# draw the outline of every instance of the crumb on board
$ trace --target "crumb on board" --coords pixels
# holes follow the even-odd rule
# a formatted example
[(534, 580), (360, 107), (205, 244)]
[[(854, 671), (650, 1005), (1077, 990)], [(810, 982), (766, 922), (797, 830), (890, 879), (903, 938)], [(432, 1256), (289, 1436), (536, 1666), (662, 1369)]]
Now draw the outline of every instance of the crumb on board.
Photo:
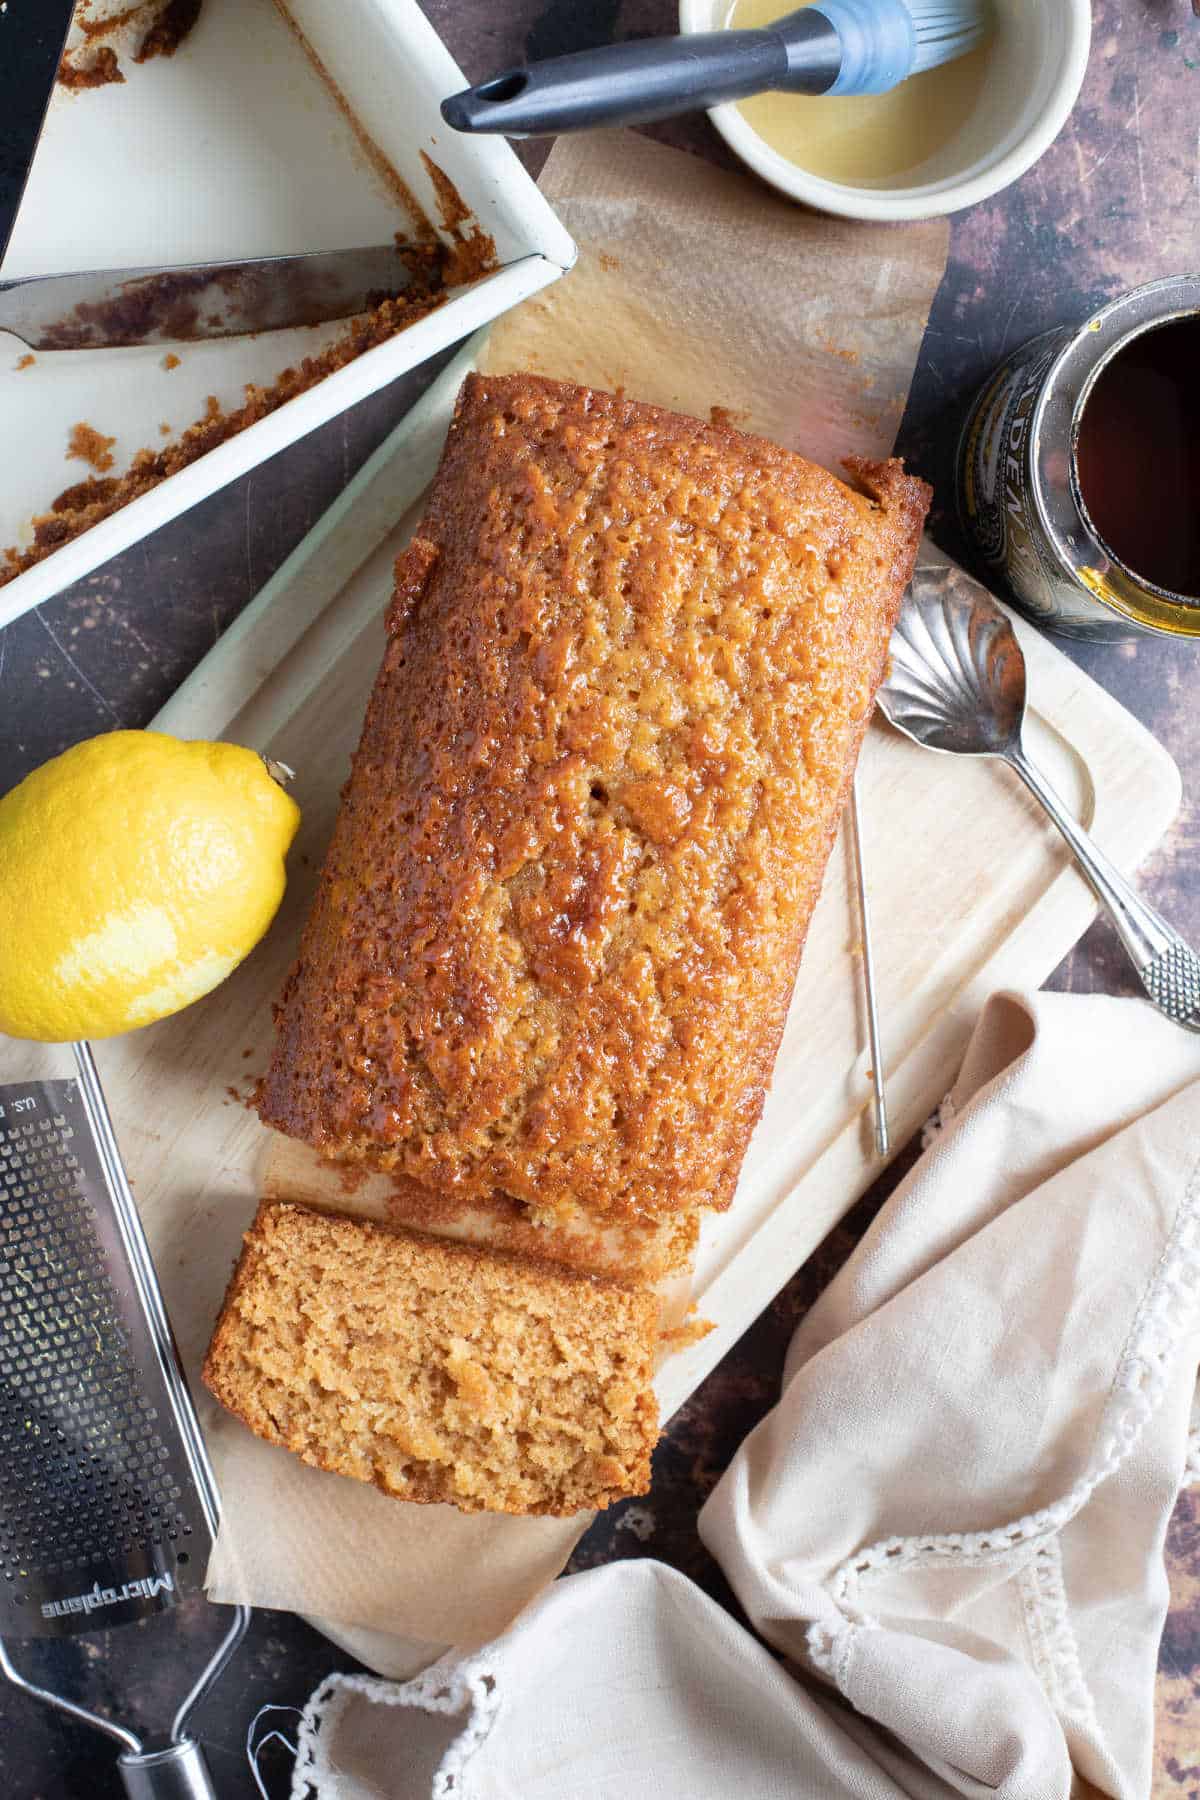
[(95, 88), (115, 83), (124, 83), (125, 78), (119, 66), (115, 52), (110, 46), (101, 46), (83, 63), (76, 61), (71, 53), (64, 54), (60, 62), (56, 78), (58, 85), (70, 91), (78, 91)]
[(66, 454), (68, 460), (76, 459), (84, 462), (98, 473), (103, 473), (113, 466), (112, 446), (116, 443), (116, 436), (106, 436), (87, 423), (79, 422), (72, 427)]
[(172, 428), (167, 421), (160, 422), (159, 431), (161, 436), (170, 437)]
[(833, 339), (826, 336), (818, 335), (817, 341), (826, 352), (852, 365), (858, 364), (860, 360), (860, 353), (858, 349), (841, 346)]
[[(140, 64), (158, 57), (172, 57), (196, 25), (204, 0), (136, 0), (119, 11), (91, 16), (81, 4), (77, 9), (74, 22), (85, 41), (61, 59), (57, 80), (62, 87), (78, 90), (126, 81), (113, 45), (96, 41), (112, 37), (146, 13), (152, 14), (132, 59)], [(86, 60), (78, 60), (81, 47), (86, 53)]]
[[(660, 1333), (660, 1342), (665, 1354), (673, 1354), (683, 1350), (702, 1340), (715, 1329), (715, 1322), (696, 1317), (689, 1317), (679, 1324)], [(691, 1312), (696, 1311), (693, 1304)]]
[(36, 357), (31, 351), (22, 355), (15, 364), (16, 371), (21, 371), (30, 367), (36, 363)]
[(181, 360), (178, 355), (173, 352), (169, 352), (162, 357), (161, 365), (164, 370), (170, 371), (180, 366)]
[(600, 251), (598, 255), (598, 261), (601, 269), (610, 272), (616, 271), (621, 267), (620, 260), (610, 253)]

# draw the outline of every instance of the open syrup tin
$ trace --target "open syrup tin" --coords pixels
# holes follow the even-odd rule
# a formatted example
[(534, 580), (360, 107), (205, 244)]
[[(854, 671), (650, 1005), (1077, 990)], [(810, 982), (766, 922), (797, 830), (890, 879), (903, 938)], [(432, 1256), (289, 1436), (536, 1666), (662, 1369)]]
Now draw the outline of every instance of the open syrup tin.
[[(1172, 560), (1181, 568), (1200, 559), (1200, 447), (1195, 416), (1194, 371), (1200, 340), (1200, 275), (1184, 274), (1148, 283), (1108, 302), (1079, 326), (1053, 330), (1027, 343), (1004, 362), (978, 396), (965, 426), (959, 455), (959, 501), (965, 527), (987, 562), (1005, 577), (1018, 604), (1039, 624), (1066, 634), (1096, 639), (1124, 639), (1144, 631), (1200, 638), (1200, 582), (1160, 573)], [(1093, 425), (1098, 404), (1104, 408), (1104, 469), (1089, 471), (1086, 460), (1101, 448)], [(1104, 394), (1120, 364), (1127, 369), (1124, 398)], [(1172, 558), (1164, 555), (1168, 536), (1188, 536)], [(1148, 356), (1152, 333), (1164, 354)]]

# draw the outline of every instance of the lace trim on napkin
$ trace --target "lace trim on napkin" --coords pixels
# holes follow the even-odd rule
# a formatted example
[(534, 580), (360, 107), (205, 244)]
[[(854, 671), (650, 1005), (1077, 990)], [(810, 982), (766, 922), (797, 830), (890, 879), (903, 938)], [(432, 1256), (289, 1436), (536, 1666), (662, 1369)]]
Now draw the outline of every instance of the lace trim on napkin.
[[(834, 1570), (825, 1587), (847, 1623), (834, 1630), (816, 1623), (808, 1629), (807, 1646), (811, 1662), (845, 1694), (849, 1665), (862, 1631), (879, 1623), (857, 1604), (861, 1584), (876, 1573), (940, 1561), (981, 1566), (1029, 1549), (1033, 1562), (1020, 1586), (1027, 1623), (1035, 1631), (1050, 1679), (1047, 1692), (1062, 1695), (1073, 1711), (1090, 1706), (1069, 1621), (1060, 1563), (1056, 1581), (1051, 1563), (1041, 1561), (1043, 1548), (1080, 1510), (1132, 1452), (1165, 1394), (1167, 1373), (1181, 1340), (1195, 1326), (1200, 1290), (1200, 1162), (1190, 1176), (1172, 1231), (1135, 1315), (1109, 1392), (1091, 1462), (1072, 1487), (1050, 1505), (990, 1531), (887, 1538), (867, 1547)], [(1200, 1434), (1190, 1437), (1185, 1479), (1200, 1479)]]
[(302, 1800), (307, 1794), (337, 1794), (339, 1773), (329, 1756), (329, 1747), (350, 1701), (357, 1695), (377, 1705), (418, 1708), (431, 1713), (468, 1714), (461, 1730), (448, 1746), (433, 1779), (429, 1800), (465, 1800), (465, 1770), (489, 1734), (500, 1706), (496, 1678), (482, 1658), (457, 1662), (452, 1651), (410, 1681), (399, 1683), (372, 1676), (333, 1674), (320, 1685), (303, 1709), (297, 1731), (297, 1751), (292, 1780), (292, 1800)]
[(1039, 1543), (1032, 1558), (1020, 1569), (1017, 1579), (1025, 1626), (1035, 1672), (1055, 1711), (1062, 1717), (1072, 1717), (1100, 1732), (1093, 1701), (1084, 1676), (1077, 1641), (1070, 1621), (1059, 1540), (1056, 1534)]

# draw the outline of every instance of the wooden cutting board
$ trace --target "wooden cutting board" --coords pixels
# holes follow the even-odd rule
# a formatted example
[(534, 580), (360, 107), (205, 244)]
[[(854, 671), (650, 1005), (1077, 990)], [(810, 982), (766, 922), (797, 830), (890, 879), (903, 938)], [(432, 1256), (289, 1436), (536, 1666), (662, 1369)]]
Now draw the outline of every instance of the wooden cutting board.
[[(252, 1213), (273, 1139), (241, 1102), (268, 1055), (272, 1006), (292, 959), (381, 652), (392, 561), (413, 525), (471, 349), (467, 348), (163, 710), (155, 725), (185, 736), (226, 737), (267, 751), (293, 766), (304, 823), (291, 856), (288, 898), (267, 940), (217, 993), (172, 1020), (98, 1047), (97, 1053), (139, 1203), (162, 1262), (169, 1309), (190, 1358), (202, 1349), (240, 1233)], [(1041, 984), (1094, 916), (1094, 902), (1052, 830), (1003, 766), (924, 753), (879, 722), (869, 731), (860, 771), (893, 1141), (902, 1146), (947, 1091), (982, 999), (996, 986)], [(859, 945), (850, 860), (844, 840), (835, 848), (808, 944), (770, 1094), (730, 1214), (707, 1221), (694, 1281), (695, 1299), (718, 1329), (667, 1364), (660, 1381), (666, 1411), (678, 1405), (880, 1170), (871, 1139)], [(1179, 805), (1179, 776), (1168, 755), (1130, 715), (1037, 632), (1017, 621), (1030, 672), (1029, 746), (1078, 816), (1121, 869), (1132, 870), (1162, 835)], [(26, 1075), (62, 1054), (1, 1041), (3, 1079)]]
[[(217, 992), (171, 1020), (97, 1047), (97, 1058), (185, 1362), (194, 1379), (241, 1236), (257, 1204), (274, 1140), (243, 1103), (270, 1050), (272, 1009), (298, 941), (382, 647), (393, 559), (415, 520), (471, 350), (467, 347), (154, 722), (183, 736), (234, 739), (291, 764), (304, 823), (290, 857), (288, 897), (268, 938)], [(861, 758), (861, 789), (894, 1143), (903, 1146), (947, 1092), (982, 1000), (997, 986), (1038, 986), (1091, 921), (1095, 904), (1051, 829), (1003, 766), (929, 754), (876, 723)], [(731, 1212), (706, 1221), (691, 1292), (714, 1331), (666, 1361), (658, 1381), (664, 1416), (690, 1393), (879, 1172), (871, 1135), (859, 936), (849, 857), (839, 842), (827, 872), (765, 1112), (753, 1140)], [(1035, 631), (1017, 622), (1030, 673), (1029, 746), (1077, 816), (1121, 869), (1132, 870), (1163, 833), (1178, 807), (1181, 786), (1173, 762), (1137, 721)], [(198, 1392), (218, 1478), (231, 1476), (249, 1446), (266, 1458), (255, 1506), (267, 1505), (278, 1457)], [(0, 1081), (70, 1074), (68, 1052), (0, 1039)], [(443, 1571), (432, 1571), (421, 1614), (450, 1642), (456, 1629)], [(338, 1505), (355, 1512), (392, 1505), (358, 1484), (338, 1484)], [(311, 1610), (348, 1617), (330, 1597), (312, 1601)], [(333, 1564), (322, 1596), (336, 1596), (340, 1576)], [(304, 1469), (306, 1481), (336, 1480)]]

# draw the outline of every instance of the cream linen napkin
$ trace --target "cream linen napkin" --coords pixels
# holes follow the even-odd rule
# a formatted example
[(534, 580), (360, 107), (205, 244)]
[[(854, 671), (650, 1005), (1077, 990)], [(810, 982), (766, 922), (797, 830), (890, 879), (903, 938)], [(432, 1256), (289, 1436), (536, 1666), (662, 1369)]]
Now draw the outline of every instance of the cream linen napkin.
[(996, 996), (986, 1008), (931, 1145), (792, 1340), (780, 1403), (744, 1443), (702, 1513), (699, 1526), (759, 1633), (788, 1659), (783, 1665), (684, 1578), (655, 1562), (629, 1562), (559, 1581), (499, 1641), (465, 1661), (447, 1657), (410, 1683), (335, 1676), (313, 1695), (301, 1722), (294, 1797), (479, 1800), (732, 1800), (984, 1796), (1002, 1800), (1056, 1800), (1096, 1792), (1132, 1800), (1149, 1792), (1154, 1662), (1168, 1596), (1161, 1555), (1168, 1516), (1196, 1451), (1190, 1435), (1200, 1344), (1200, 1043), (1139, 1002), (1042, 994)]

